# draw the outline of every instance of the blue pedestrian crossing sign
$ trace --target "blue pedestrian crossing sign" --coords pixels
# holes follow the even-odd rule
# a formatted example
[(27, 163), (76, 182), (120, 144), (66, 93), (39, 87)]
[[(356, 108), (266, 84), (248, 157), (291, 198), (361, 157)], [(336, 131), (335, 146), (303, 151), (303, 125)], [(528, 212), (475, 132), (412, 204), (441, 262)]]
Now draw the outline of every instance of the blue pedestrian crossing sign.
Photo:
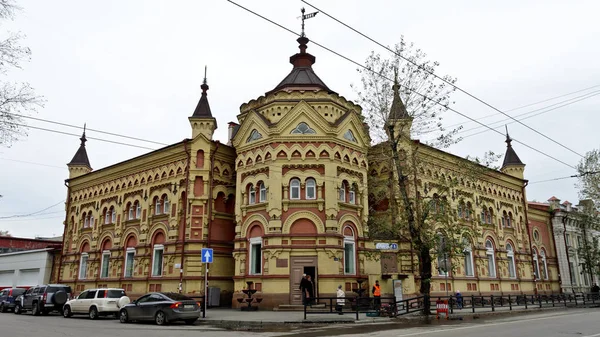
[(202, 248), (201, 253), (201, 259), (202, 263), (212, 263), (213, 261), (213, 249), (211, 248)]

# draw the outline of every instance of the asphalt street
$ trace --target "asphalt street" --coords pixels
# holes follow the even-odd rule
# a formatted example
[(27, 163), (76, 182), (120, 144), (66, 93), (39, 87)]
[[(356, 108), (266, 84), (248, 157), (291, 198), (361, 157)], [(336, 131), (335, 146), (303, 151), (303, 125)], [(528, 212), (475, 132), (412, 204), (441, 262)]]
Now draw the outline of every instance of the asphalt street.
[(121, 324), (117, 319), (103, 318), (93, 321), (85, 317), (67, 319), (57, 315), (34, 317), (29, 314), (17, 315), (10, 313), (0, 314), (0, 336), (21, 337), (39, 336), (50, 337), (67, 336), (88, 337), (123, 336), (166, 337), (173, 336), (182, 337), (203, 335), (208, 336), (235, 336), (239, 337), (252, 336), (309, 336), (313, 337), (326, 336), (364, 336), (383, 337), (392, 336), (397, 337), (420, 336), (455, 337), (481, 336), (486, 337), (508, 336), (531, 337), (559, 337), (563, 336), (600, 337), (600, 309), (573, 309), (570, 310), (535, 313), (517, 316), (501, 317), (494, 316), (483, 319), (468, 321), (435, 321), (431, 324), (407, 326), (407, 322), (400, 324), (372, 324), (356, 323), (337, 325), (329, 325), (325, 327), (295, 327), (296, 331), (287, 331), (283, 325), (281, 331), (248, 332), (242, 331), (230, 331), (201, 324), (190, 326), (175, 324), (164, 327), (159, 327), (152, 324)]

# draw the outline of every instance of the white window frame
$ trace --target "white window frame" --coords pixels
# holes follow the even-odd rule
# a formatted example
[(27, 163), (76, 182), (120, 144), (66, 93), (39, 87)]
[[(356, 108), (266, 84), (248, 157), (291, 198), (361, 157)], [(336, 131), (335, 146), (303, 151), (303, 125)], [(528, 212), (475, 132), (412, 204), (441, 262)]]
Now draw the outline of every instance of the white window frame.
[[(100, 271), (100, 278), (108, 278), (110, 274), (110, 260), (111, 254), (109, 250), (105, 250), (102, 254), (101, 268)], [(106, 275), (103, 275), (105, 268), (105, 264), (106, 266)]]
[(159, 215), (162, 214), (162, 199), (157, 197), (155, 205), (155, 215)]
[(255, 188), (253, 184), (250, 184), (249, 187), (249, 191), (248, 204), (251, 205), (255, 204), (256, 202), (256, 192)]
[(259, 202), (261, 203), (266, 202), (267, 190), (265, 185), (264, 182), (260, 184), (259, 191)]
[(89, 257), (88, 253), (82, 253), (80, 258), (79, 275), (79, 279), (81, 280), (85, 280), (87, 275), (87, 264)]
[(105, 213), (104, 220), (104, 224), (110, 224), (111, 218), (111, 213), (110, 209), (107, 209)]
[[(495, 260), (494, 247), (492, 242), (488, 239), (487, 241), (486, 239), (486, 253), (488, 268), (488, 273), (489, 277), (494, 278), (497, 276), (496, 271), (496, 264)], [(489, 242), (491, 247), (488, 247), (488, 242)]]
[(169, 210), (170, 204), (168, 197), (166, 194), (162, 200), (163, 210), (163, 214), (169, 214)]
[(112, 207), (108, 210), (111, 212), (111, 223), (116, 223), (116, 211), (114, 207)]
[[(153, 248), (152, 270), (152, 277), (161, 277), (164, 272), (164, 246), (161, 244), (155, 244)], [(157, 273), (156, 266), (157, 268), (156, 260), (157, 252), (161, 250), (160, 259), (161, 259), (160, 264), (160, 273)]]
[(94, 225), (94, 220), (95, 220), (93, 215), (90, 214), (89, 218), (89, 222), (88, 227), (93, 227)]
[[(465, 276), (468, 277), (474, 277), (473, 259), (473, 255), (471, 246), (467, 246), (463, 251), (465, 262), (464, 260), (465, 266)], [(470, 266), (470, 272), (468, 272), (467, 264), (468, 265)]]
[(128, 220), (133, 220), (134, 218), (134, 208), (135, 204), (131, 203), (128, 208)]
[[(344, 236), (344, 275), (356, 275), (356, 243), (353, 235), (351, 238), (350, 236)], [(348, 253), (351, 255), (347, 254), (346, 246), (352, 246)], [(347, 261), (350, 259), (352, 261)]]
[[(249, 269), (249, 275), (261, 275), (262, 273), (263, 265), (262, 267), (263, 262), (262, 243), (262, 237), (254, 237), (249, 239), (250, 254)], [(255, 270), (255, 261), (258, 257), (258, 263), (259, 270)]]
[(510, 278), (516, 278), (516, 267), (515, 262), (514, 249), (510, 243), (508, 243), (507, 246), (507, 257), (509, 261), (508, 265), (509, 275)]
[(135, 213), (135, 219), (140, 219), (141, 217), (141, 212), (142, 208), (141, 207), (141, 203), (138, 202), (137, 205)]
[(310, 178), (306, 180), (306, 187), (305, 194), (305, 198), (309, 200), (313, 200), (316, 199), (316, 181), (312, 178)]
[[(134, 276), (134, 268), (135, 252), (135, 248), (131, 247), (130, 247), (126, 249), (125, 260), (124, 272), (123, 274), (125, 278), (129, 278)], [(127, 275), (128, 263), (128, 257), (131, 256), (131, 275)]]
[(540, 274), (540, 269), (539, 264), (538, 253), (536, 249), (534, 247), (533, 252), (534, 271), (534, 279), (538, 280), (541, 279)]
[[(296, 178), (295, 178), (290, 181), (290, 189), (289, 196), (291, 200), (299, 200), (301, 195), (300, 186), (300, 180)], [(294, 197), (294, 191), (296, 191), (296, 197)]]
[(84, 228), (88, 228), (89, 226), (89, 216), (87, 213), (84, 217)]
[(354, 187), (350, 187), (349, 192), (349, 203), (354, 204), (356, 203), (356, 196), (355, 192)]
[(543, 278), (544, 280), (548, 280), (549, 276), (548, 277), (547, 261), (546, 256), (544, 250), (540, 250), (540, 255), (542, 259), (543, 272), (540, 279)]
[(339, 190), (339, 199), (341, 202), (345, 202), (346, 200), (346, 186), (345, 182), (342, 182), (342, 183)]

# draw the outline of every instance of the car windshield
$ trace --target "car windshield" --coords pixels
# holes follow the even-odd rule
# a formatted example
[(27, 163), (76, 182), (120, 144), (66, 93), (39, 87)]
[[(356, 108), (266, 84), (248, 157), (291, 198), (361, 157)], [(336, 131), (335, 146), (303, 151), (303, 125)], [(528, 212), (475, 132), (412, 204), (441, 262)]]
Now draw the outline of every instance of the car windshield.
[(125, 291), (121, 290), (108, 290), (108, 293), (107, 297), (110, 298), (120, 298), (127, 295), (126, 294)]
[(13, 289), (12, 291), (12, 295), (15, 296), (17, 296), (23, 294), (25, 291), (25, 289)]
[(71, 287), (67, 286), (66, 287), (62, 286), (61, 287), (53, 286), (49, 286), (47, 290), (47, 292), (52, 293), (54, 293), (60, 290), (61, 290), (67, 293), (71, 293)]
[(161, 293), (165, 296), (175, 301), (180, 301), (193, 300), (193, 299), (183, 295), (176, 293)]

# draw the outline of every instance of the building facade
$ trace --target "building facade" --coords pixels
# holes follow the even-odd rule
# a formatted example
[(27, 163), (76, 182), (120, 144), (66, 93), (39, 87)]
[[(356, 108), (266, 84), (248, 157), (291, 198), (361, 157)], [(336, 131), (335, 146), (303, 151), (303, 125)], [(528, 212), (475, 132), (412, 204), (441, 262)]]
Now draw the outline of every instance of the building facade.
[[(592, 284), (600, 282), (598, 275), (589, 272), (585, 267), (584, 249), (585, 245), (597, 245), (600, 238), (600, 232), (592, 226), (586, 224), (583, 209), (587, 207), (594, 208), (593, 202), (589, 200), (580, 201), (577, 207), (568, 201), (561, 203), (559, 199), (553, 196), (545, 203), (529, 202), (529, 208), (545, 226), (549, 227), (557, 255), (557, 260), (561, 292), (590, 292)], [(539, 260), (541, 269), (545, 261), (542, 256)], [(531, 236), (535, 239), (538, 235), (534, 232)], [(544, 248), (540, 248), (537, 252), (541, 252)]]
[(23, 288), (27, 288), (38, 285), (51, 283), (53, 279), (53, 266), (55, 258), (60, 255), (60, 249), (50, 248), (43, 248), (41, 249), (32, 249), (0, 254), (0, 289), (18, 287)]
[[(191, 295), (204, 293), (204, 267), (200, 254), (201, 248), (213, 248), (216, 255), (207, 277), (211, 286), (221, 289), (221, 305), (239, 306), (247, 288), (256, 289), (263, 308), (301, 304), (299, 283), (304, 273), (313, 276), (317, 296), (333, 296), (340, 283), (348, 293), (371, 284), (380, 279), (383, 296), (394, 294), (394, 280), (402, 280), (401, 292), (407, 295), (416, 294), (419, 282), (418, 262), (409, 243), (400, 241), (398, 246), (382, 245), (370, 234), (370, 175), (394, 181), (391, 168), (372, 157), (386, 145), (373, 146), (361, 114), (361, 108), (330, 89), (314, 72), (315, 57), (307, 52), (308, 39), (303, 36), (297, 40), (300, 51), (289, 58), (293, 69), (274, 89), (255, 99), (241, 105), (237, 123), (229, 122), (229, 140), (226, 145), (212, 139), (218, 123), (212, 114), (207, 96), (208, 86), (205, 79), (197, 107), (189, 118), (192, 138), (99, 170), (92, 171), (85, 146), (85, 130), (79, 148), (69, 165), (69, 172), (63, 254), (58, 264), (58, 282), (70, 284), (76, 291), (99, 286), (122, 287), (133, 297), (149, 291), (179, 291)], [(405, 152), (417, 161), (411, 193), (423, 195), (436, 193), (436, 181), (443, 176), (461, 183), (453, 189), (452, 206), (459, 210), (455, 222), (478, 229), (480, 235), (468, 238), (468, 246), (456, 260), (463, 263), (446, 275), (434, 274), (433, 293), (459, 289), (466, 293), (513, 293), (532, 292), (536, 288), (533, 267), (531, 242), (528, 238), (524, 167), (508, 141), (507, 154), (501, 171), (479, 167), (482, 173), (475, 180), (467, 181), (468, 170), (461, 169), (466, 160), (411, 140), (402, 145)], [(411, 120), (401, 101), (396, 86), (392, 115), (399, 132), (410, 130)]]

